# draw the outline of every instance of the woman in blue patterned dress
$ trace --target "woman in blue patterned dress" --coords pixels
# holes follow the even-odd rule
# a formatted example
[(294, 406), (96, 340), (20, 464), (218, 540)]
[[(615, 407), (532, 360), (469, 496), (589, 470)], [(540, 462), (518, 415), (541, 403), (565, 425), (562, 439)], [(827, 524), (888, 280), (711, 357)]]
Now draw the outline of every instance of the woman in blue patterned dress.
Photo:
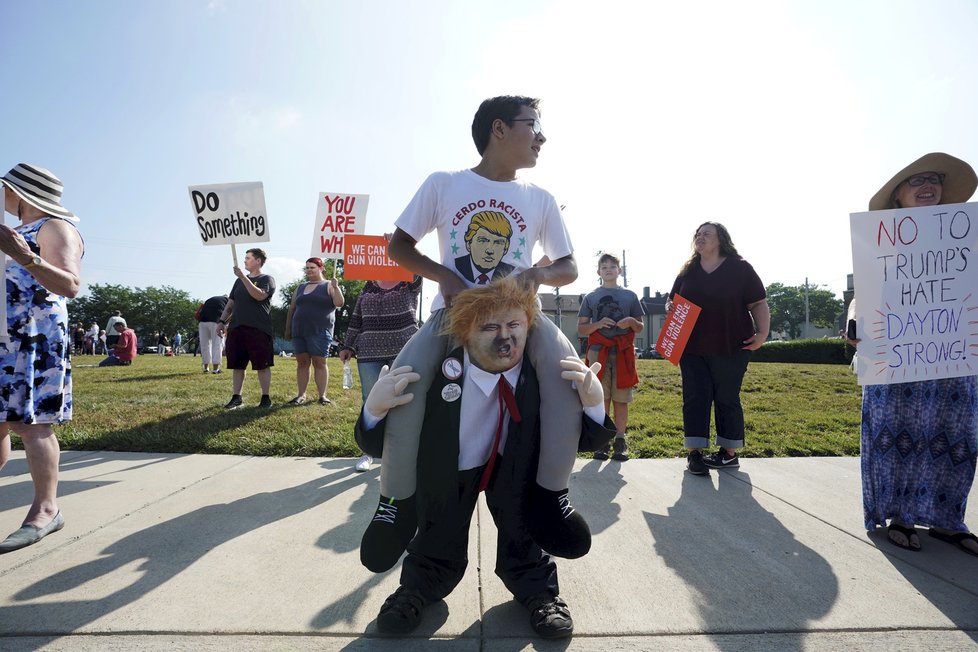
[[(889, 541), (902, 548), (918, 552), (922, 546), (915, 525), (928, 526), (930, 536), (956, 545), (969, 554), (978, 555), (978, 540), (964, 523), (967, 500), (975, 476), (978, 429), (978, 396), (975, 376), (884, 385), (866, 385), (863, 390), (861, 438), (861, 463), (865, 525), (869, 531), (890, 521), (887, 533)], [(969, 163), (942, 153), (931, 153), (919, 159), (898, 173), (870, 200), (869, 210), (877, 210), (967, 202), (978, 186), (978, 178)]]
[(72, 413), (69, 337), (66, 300), (77, 295), (80, 285), (80, 262), (83, 252), (82, 238), (71, 222), (78, 219), (60, 205), (62, 183), (49, 170), (20, 163), (2, 178), (5, 211), (20, 218), (21, 224), (14, 228), (0, 225), (0, 249), (6, 256), (6, 301), (8, 341), (0, 340), (0, 467), (9, 454), (11, 430), (21, 438), (34, 487), (34, 500), (21, 527), (0, 543), (0, 554), (28, 546), (63, 527), (64, 521), (57, 504), (57, 491), (60, 448), (52, 426), (71, 420)]

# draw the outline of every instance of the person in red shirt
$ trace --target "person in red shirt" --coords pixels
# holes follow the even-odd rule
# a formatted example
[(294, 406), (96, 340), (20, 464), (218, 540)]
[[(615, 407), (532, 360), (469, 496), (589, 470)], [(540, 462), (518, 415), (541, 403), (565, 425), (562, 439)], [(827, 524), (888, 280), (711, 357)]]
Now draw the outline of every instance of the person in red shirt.
[(124, 319), (119, 318), (114, 327), (119, 337), (109, 356), (99, 364), (99, 367), (116, 366), (126, 366), (131, 365), (137, 354), (137, 345), (135, 333), (132, 329), (128, 328), (127, 324)]

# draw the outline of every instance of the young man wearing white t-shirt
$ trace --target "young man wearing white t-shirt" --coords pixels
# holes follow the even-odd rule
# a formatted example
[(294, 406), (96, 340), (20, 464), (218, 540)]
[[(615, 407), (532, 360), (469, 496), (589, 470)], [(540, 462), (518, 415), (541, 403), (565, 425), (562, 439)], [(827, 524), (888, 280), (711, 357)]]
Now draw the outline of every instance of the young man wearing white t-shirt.
[[(573, 248), (554, 196), (533, 184), (516, 178), (517, 170), (534, 167), (545, 140), (540, 122), (537, 98), (502, 96), (484, 100), (475, 116), (471, 132), (482, 161), (470, 170), (434, 173), (426, 180), (397, 221), (388, 254), (403, 267), (439, 283), (440, 293), (434, 300), (430, 318), (399, 354), (392, 367), (411, 366), (422, 378), (410, 388), (423, 398), (437, 373), (450, 379), (456, 368), (442, 364), (453, 346), (443, 334), (444, 308), (458, 292), (512, 274), (535, 286), (563, 286), (578, 278)], [(560, 378), (560, 360), (577, 354), (573, 346), (548, 318), (539, 317), (530, 340), (531, 360), (541, 380), (541, 454), (532, 501), (535, 540), (551, 554), (573, 558), (585, 554), (590, 546), (590, 531), (566, 498), (583, 414), (574, 388)], [(383, 454), (380, 505), (361, 542), (361, 561), (374, 572), (384, 572), (395, 564), (416, 530), (415, 500), (417, 447), (425, 415), (425, 400), (415, 400), (392, 410), (388, 419)], [(437, 230), (440, 261), (432, 260), (418, 250), (417, 241)], [(531, 257), (537, 243), (551, 264), (533, 268)]]

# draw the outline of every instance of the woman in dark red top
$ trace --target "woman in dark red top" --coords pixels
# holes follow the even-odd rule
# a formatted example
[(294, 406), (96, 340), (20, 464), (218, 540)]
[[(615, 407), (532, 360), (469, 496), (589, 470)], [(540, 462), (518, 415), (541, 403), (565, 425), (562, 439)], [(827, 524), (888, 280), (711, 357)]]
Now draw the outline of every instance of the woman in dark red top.
[[(671, 300), (676, 293), (702, 308), (680, 361), (683, 392), (684, 446), (689, 450), (687, 467), (692, 474), (707, 475), (710, 468), (739, 468), (738, 450), (744, 446), (744, 421), (740, 395), (741, 384), (752, 352), (760, 347), (768, 337), (770, 317), (764, 286), (752, 266), (739, 256), (725, 227), (716, 222), (706, 222), (698, 227), (693, 242), (693, 254), (680, 271), (671, 290), (668, 311), (672, 309)], [(715, 410), (718, 452), (704, 457), (702, 450), (710, 445), (710, 410)]]

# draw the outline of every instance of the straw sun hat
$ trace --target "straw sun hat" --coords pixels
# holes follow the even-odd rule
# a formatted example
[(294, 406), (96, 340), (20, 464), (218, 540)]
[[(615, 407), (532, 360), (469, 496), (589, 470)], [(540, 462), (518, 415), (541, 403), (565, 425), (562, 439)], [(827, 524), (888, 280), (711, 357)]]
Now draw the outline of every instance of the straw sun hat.
[(63, 184), (53, 173), (46, 169), (21, 162), (0, 179), (1, 183), (30, 205), (50, 215), (61, 217), (77, 222), (79, 218), (61, 206), (61, 197), (63, 190)]
[(943, 173), (945, 177), (941, 197), (941, 204), (961, 203), (969, 200), (978, 186), (978, 177), (972, 167), (964, 161), (944, 153), (937, 152), (926, 154), (906, 167), (891, 178), (869, 201), (869, 210), (881, 210), (895, 207), (892, 203), (894, 193), (900, 185), (910, 177), (921, 173), (932, 172)]

